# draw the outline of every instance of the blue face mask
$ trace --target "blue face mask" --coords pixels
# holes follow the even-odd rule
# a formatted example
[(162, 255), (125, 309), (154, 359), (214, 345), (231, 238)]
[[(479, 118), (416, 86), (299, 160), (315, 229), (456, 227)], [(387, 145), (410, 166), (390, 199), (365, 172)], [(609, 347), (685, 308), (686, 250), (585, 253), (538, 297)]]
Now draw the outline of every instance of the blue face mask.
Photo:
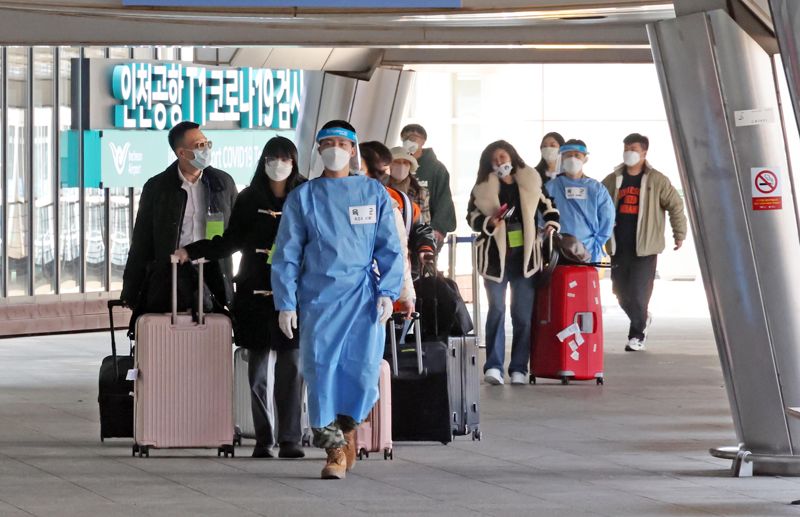
[(190, 162), (192, 166), (196, 167), (198, 169), (203, 170), (209, 166), (211, 161), (211, 150), (207, 148), (206, 149), (198, 150), (193, 150), (194, 158)]

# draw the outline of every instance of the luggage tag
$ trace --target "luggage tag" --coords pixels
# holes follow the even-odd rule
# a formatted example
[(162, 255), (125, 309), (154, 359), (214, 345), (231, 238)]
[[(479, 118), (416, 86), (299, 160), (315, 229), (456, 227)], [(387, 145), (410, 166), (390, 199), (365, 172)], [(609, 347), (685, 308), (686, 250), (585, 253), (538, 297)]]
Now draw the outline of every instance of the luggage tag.
[(517, 248), (523, 246), (524, 240), (523, 232), (521, 223), (512, 223), (508, 225), (508, 242), (510, 248)]
[(214, 212), (216, 213), (208, 212), (206, 219), (206, 239), (211, 239), (216, 236), (221, 236), (224, 232), (224, 215), (220, 212)]

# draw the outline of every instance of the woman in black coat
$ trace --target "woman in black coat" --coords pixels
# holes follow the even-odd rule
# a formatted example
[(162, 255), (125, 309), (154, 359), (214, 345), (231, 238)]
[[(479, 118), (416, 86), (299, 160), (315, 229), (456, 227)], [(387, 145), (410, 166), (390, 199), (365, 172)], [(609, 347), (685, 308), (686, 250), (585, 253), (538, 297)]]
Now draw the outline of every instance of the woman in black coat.
[(249, 350), (248, 370), (251, 389), (251, 402), (256, 435), (256, 445), (252, 456), (272, 458), (275, 439), (274, 421), (268, 408), (273, 404), (267, 397), (270, 379), (269, 360), (271, 350), (276, 352), (274, 391), (278, 420), (277, 438), (280, 458), (296, 458), (305, 456), (300, 445), (302, 431), (301, 426), (302, 382), (299, 370), (298, 338), (288, 339), (278, 328), (278, 313), (275, 309), (271, 292), (271, 256), (284, 202), (289, 192), (304, 180), (299, 173), (297, 162), (297, 149), (291, 141), (283, 137), (274, 137), (268, 141), (263, 149), (251, 184), (240, 193), (233, 208), (229, 224), (223, 235), (193, 243), (176, 252), (182, 260), (205, 258), (211, 260), (229, 256), (236, 252), (241, 252), (241, 261), (234, 281), (236, 285), (232, 311), (236, 344)]

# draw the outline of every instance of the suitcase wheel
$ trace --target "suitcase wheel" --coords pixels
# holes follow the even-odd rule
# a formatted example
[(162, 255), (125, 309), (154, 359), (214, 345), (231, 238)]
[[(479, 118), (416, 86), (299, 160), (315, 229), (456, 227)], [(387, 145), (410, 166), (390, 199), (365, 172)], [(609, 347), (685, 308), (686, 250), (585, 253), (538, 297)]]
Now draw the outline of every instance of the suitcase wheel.
[(242, 437), (240, 434), (236, 433), (233, 439), (233, 445), (236, 446), (241, 446), (242, 444)]
[(312, 444), (312, 435), (309, 433), (304, 433), (301, 440), (301, 445), (304, 447), (310, 447)]
[(369, 457), (369, 453), (365, 448), (361, 448), (358, 452), (358, 459), (361, 460), (362, 460)]
[(562, 376), (561, 379), (561, 384), (564, 385), (568, 385), (570, 382), (570, 378), (567, 376)]
[(482, 434), (480, 430), (479, 429), (475, 429), (472, 433), (472, 437), (473, 441), (478, 440), (476, 441), (481, 441), (482, 439)]
[(132, 457), (136, 457), (137, 453), (138, 453), (139, 449), (138, 445), (134, 444), (132, 446)]
[(384, 460), (393, 460), (393, 449), (389, 448), (385, 448), (384, 451)]
[(531, 385), (535, 385), (536, 383), (536, 378), (534, 374), (531, 374), (530, 377), (529, 382)]
[(604, 379), (601, 377), (596, 379), (596, 384), (599, 385), (604, 385)]
[(149, 457), (149, 447), (147, 446), (140, 446), (134, 445), (133, 448), (133, 455), (134, 457), (138, 453), (139, 458), (146, 457), (150, 458)]
[(235, 457), (235, 449), (234, 445), (230, 445), (226, 444), (218, 448), (218, 457), (224, 455), (225, 458), (231, 457)]

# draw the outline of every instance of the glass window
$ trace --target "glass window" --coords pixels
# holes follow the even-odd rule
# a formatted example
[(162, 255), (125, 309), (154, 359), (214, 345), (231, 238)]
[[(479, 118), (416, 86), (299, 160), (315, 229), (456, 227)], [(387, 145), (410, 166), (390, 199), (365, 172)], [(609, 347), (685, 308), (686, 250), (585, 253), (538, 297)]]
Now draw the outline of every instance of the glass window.
[(8, 108), (6, 134), (7, 178), (6, 194), (7, 208), (7, 251), (8, 263), (7, 280), (8, 296), (29, 295), (30, 268), (29, 259), (30, 242), (29, 195), (30, 170), (27, 158), (26, 145), (27, 116), (29, 103), (28, 80), (29, 61), (27, 47), (8, 47), (7, 52), (8, 65), (7, 98)]
[(73, 126), (72, 115), (72, 60), (81, 56), (77, 47), (61, 47), (59, 55), (59, 187), (59, 251), (61, 266), (61, 293), (75, 293), (80, 291), (82, 271), (81, 262), (80, 238), (81, 232), (80, 223), (79, 154), (80, 153), (78, 126)]
[(110, 209), (109, 238), (111, 274), (110, 290), (122, 290), (122, 277), (127, 259), (130, 243), (130, 200), (128, 188), (111, 188), (110, 193)]
[(129, 59), (130, 57), (131, 51), (129, 47), (110, 47), (109, 50), (109, 59)]
[[(85, 240), (86, 279), (85, 292), (102, 291), (106, 289), (108, 277), (108, 269), (106, 259), (106, 247), (108, 242), (108, 229), (105, 212), (106, 204), (106, 194), (104, 189), (86, 188), (84, 192)], [(107, 50), (99, 47), (85, 48), (84, 54), (86, 58), (104, 58)]]
[(32, 168), (33, 190), (33, 254), (34, 294), (54, 294), (56, 289), (55, 230), (55, 184), (53, 148), (54, 144), (54, 55), (52, 47), (36, 47), (33, 51), (33, 157)]
[(85, 291), (88, 292), (105, 290), (106, 284), (106, 247), (105, 194), (104, 189), (92, 188), (86, 188), (84, 192), (85, 228), (86, 272), (86, 282)]

